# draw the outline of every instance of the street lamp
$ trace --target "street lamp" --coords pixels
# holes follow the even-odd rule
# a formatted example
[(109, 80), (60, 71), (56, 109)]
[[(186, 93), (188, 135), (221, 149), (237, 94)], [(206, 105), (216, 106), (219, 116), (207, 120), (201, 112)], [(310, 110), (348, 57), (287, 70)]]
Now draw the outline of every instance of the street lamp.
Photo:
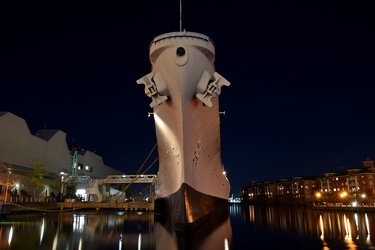
[(340, 193), (340, 196), (343, 201), (344, 201), (347, 196), (348, 195), (346, 191), (342, 191), (344, 192)]
[(340, 194), (340, 197), (344, 199), (347, 195), (347, 193), (348, 192), (344, 191)]
[(316, 191), (315, 196), (317, 200), (319, 205), (320, 205), (320, 200), (322, 196), (322, 193), (321, 192), (317, 192)]
[(60, 201), (63, 201), (63, 197), (64, 187), (63, 185), (65, 177), (66, 176), (70, 173), (65, 169), (61, 169), (59, 175), (61, 176), (60, 183)]

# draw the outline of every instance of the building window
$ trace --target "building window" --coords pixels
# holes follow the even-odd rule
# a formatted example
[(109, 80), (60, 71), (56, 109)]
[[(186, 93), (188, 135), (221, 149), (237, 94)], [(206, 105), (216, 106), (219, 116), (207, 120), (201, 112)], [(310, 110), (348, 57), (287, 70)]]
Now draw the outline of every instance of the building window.
[(92, 172), (92, 167), (88, 166), (86, 166), (85, 169), (87, 172)]

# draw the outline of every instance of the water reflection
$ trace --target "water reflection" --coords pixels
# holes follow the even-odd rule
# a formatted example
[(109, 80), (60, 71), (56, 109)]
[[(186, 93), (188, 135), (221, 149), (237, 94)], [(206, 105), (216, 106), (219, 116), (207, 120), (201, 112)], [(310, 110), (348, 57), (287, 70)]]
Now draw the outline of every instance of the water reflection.
[(230, 220), (228, 213), (212, 216), (196, 230), (184, 231), (175, 231), (164, 216), (150, 212), (87, 211), (85, 212), (61, 212), (40, 214), (38, 213), (13, 215), (0, 219), (0, 249), (79, 249), (164, 249), (231, 249), (232, 231)]
[[(315, 243), (314, 250), (318, 246), (317, 241), (313, 241), (314, 238), (320, 240), (320, 249), (375, 249), (374, 237), (375, 215), (373, 212), (328, 211), (318, 210), (307, 207), (266, 206), (245, 206), (243, 213), (245, 223), (249, 225), (254, 225), (258, 228), (262, 228), (269, 231), (278, 232), (291, 238), (308, 239)], [(313, 249), (307, 245), (305, 249)]]
[(0, 219), (0, 249), (46, 249), (50, 250), (69, 249), (83, 250), (88, 249), (173, 249), (231, 249), (235, 250), (252, 249), (375, 249), (375, 212), (362, 212), (326, 211), (303, 207), (269, 206), (242, 206), (237, 204), (230, 205), (227, 213), (212, 216), (200, 227), (193, 231), (176, 231), (163, 215), (151, 212), (95, 211), (60, 212), (40, 214), (36, 213), (15, 215)]
[(199, 227), (195, 230), (185, 231), (175, 231), (167, 219), (162, 219), (161, 222), (156, 224), (156, 233), (157, 239), (164, 239), (156, 243), (156, 249), (172, 249), (170, 250), (179, 249), (200, 249), (204, 250), (209, 249), (222, 249), (226, 250), (231, 249), (230, 247), (232, 239), (232, 230), (229, 216), (227, 212), (211, 216)]

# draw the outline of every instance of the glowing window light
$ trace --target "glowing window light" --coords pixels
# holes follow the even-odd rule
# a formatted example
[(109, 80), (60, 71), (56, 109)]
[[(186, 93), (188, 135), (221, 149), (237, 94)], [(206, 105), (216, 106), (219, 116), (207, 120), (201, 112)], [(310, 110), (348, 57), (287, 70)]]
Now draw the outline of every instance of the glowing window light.
[(86, 194), (86, 190), (84, 189), (77, 189), (76, 194), (78, 196), (82, 196), (82, 197)]
[(347, 196), (347, 192), (345, 191), (341, 193), (340, 196), (341, 198), (345, 198)]

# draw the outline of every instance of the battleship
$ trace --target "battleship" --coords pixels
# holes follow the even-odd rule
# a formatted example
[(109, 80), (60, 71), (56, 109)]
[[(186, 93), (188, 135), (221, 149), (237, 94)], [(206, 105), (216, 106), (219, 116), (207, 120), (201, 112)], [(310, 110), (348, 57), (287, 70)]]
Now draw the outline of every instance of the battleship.
[(143, 84), (145, 93), (151, 100), (150, 106), (153, 110), (152, 114), (154, 119), (159, 160), (159, 166), (155, 188), (155, 209), (165, 212), (169, 217), (175, 228), (180, 229), (194, 228), (202, 222), (209, 216), (218, 212), (227, 211), (230, 188), (230, 183), (226, 176), (222, 162), (221, 155), (220, 126), (220, 116), (223, 112), (219, 111), (219, 97), (222, 86), (229, 86), (230, 82), (215, 71), (215, 45), (209, 37), (201, 33), (181, 31), (166, 33), (154, 38), (149, 47), (149, 59), (151, 63), (151, 72), (137, 80), (137, 84)]

